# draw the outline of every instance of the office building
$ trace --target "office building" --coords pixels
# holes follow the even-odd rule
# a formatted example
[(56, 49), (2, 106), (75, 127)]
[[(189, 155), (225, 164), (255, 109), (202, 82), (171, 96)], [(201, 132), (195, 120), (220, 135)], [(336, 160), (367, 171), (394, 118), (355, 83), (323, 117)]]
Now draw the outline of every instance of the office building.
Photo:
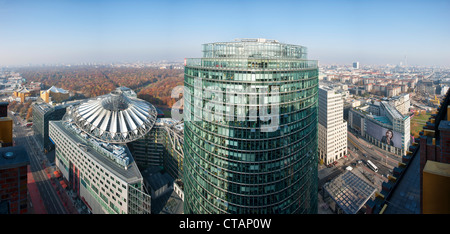
[(28, 212), (27, 201), (28, 201), (27, 196), (27, 170), (29, 163), (30, 165), (29, 157), (24, 146), (13, 146), (9, 147), (0, 147), (0, 206), (2, 203), (4, 207), (1, 212), (9, 214), (24, 214)]
[(353, 64), (353, 68), (358, 69), (360, 68), (360, 66), (359, 62), (354, 62)]
[[(184, 200), (183, 183), (183, 157), (184, 159), (183, 146), (184, 139), (183, 132), (184, 122), (169, 118), (160, 118), (158, 117), (152, 129), (143, 137), (127, 144), (136, 163), (141, 170), (145, 181), (152, 193), (152, 213), (183, 213), (182, 205), (179, 204)], [(171, 205), (165, 207), (166, 203)], [(153, 194), (159, 194), (156, 196)]]
[(13, 119), (7, 116), (7, 111), (9, 103), (7, 102), (0, 102), (0, 147), (8, 147), (13, 145)]
[(388, 101), (380, 101), (380, 102), (359, 107), (353, 108), (349, 111), (349, 126), (373, 144), (385, 150), (401, 156), (406, 155), (408, 148), (411, 144), (410, 139), (410, 115), (403, 115), (397, 110), (393, 104)]
[(49, 104), (45, 102), (38, 102), (32, 104), (33, 123), (32, 129), (33, 128), (36, 138), (39, 143), (41, 150), (50, 151), (54, 148), (54, 144), (50, 141), (49, 136), (49, 121), (61, 120), (66, 112), (66, 108), (71, 105), (79, 104), (80, 100), (75, 102), (72, 102), (61, 105), (54, 106)]
[(409, 93), (405, 93), (397, 96), (395, 96), (389, 99), (389, 103), (395, 107), (402, 115), (407, 115), (410, 113), (409, 111), (411, 104), (410, 97)]
[(175, 179), (182, 181), (183, 177), (183, 159), (184, 155), (183, 150), (183, 141), (184, 143), (183, 129), (184, 123), (171, 118), (158, 118), (155, 123), (151, 131), (141, 138), (127, 144), (137, 164), (141, 168), (146, 168), (152, 166), (162, 167)]
[(7, 117), (8, 113), (7, 115), (8, 107), (9, 103), (7, 102), (0, 102), (0, 117)]
[(402, 161), (398, 166), (393, 169), (393, 174), (388, 177), (388, 182), (383, 182), (381, 192), (377, 194), (375, 199), (366, 204), (369, 208), (369, 213), (386, 214), (450, 214), (450, 163), (450, 120), (449, 116), (450, 104), (450, 92), (447, 92), (437, 112), (433, 113), (420, 133), (420, 137), (415, 139), (406, 154), (402, 157)]
[(202, 46), (203, 57), (185, 59), (184, 120), (184, 209), (187, 214), (200, 213), (266, 214), (271, 213), (287, 214), (292, 213), (317, 213), (318, 182), (317, 167), (317, 140), (318, 70), (317, 61), (307, 59), (306, 47), (281, 43), (275, 40), (259, 39), (238, 39), (232, 42), (209, 43)]
[(342, 94), (332, 87), (328, 86), (319, 86), (318, 130), (318, 139), (319, 158), (324, 164), (328, 165), (347, 155), (347, 123), (343, 118), (344, 100), (343, 102)]
[(448, 91), (450, 87), (446, 85), (441, 85), (440, 88), (441, 88), (440, 91), (440, 95), (445, 95)]
[(139, 99), (126, 96), (119, 88), (109, 94), (90, 99), (75, 106), (68, 107), (62, 121), (49, 121), (49, 135), (51, 140), (55, 145), (55, 163), (63, 176), (68, 182), (70, 189), (85, 203), (92, 213), (99, 214), (107, 213), (116, 214), (150, 213), (151, 207), (151, 198), (147, 193), (142, 176), (126, 144), (142, 137), (151, 130), (156, 120), (156, 109), (149, 103)]
[(8, 147), (13, 145), (13, 121), (11, 117), (0, 117), (0, 147)]

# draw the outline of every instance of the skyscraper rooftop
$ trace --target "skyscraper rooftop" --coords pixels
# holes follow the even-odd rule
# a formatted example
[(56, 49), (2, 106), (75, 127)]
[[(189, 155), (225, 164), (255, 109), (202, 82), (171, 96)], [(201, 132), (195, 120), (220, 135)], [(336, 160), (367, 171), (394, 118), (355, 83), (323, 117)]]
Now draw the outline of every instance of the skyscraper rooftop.
[(236, 39), (235, 41), (227, 42), (220, 42), (203, 44), (203, 57), (206, 58), (267, 58), (274, 59), (278, 58), (289, 59), (307, 59), (307, 48), (303, 46), (281, 43), (276, 40), (272, 40), (261, 38), (255, 39)]

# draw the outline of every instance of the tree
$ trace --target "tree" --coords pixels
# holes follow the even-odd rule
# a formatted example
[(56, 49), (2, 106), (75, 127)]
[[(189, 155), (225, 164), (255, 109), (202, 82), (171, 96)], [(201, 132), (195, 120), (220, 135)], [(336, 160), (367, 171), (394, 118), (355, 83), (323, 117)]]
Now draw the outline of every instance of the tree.
[(32, 117), (32, 106), (29, 106), (28, 110), (27, 111), (26, 120), (29, 121)]

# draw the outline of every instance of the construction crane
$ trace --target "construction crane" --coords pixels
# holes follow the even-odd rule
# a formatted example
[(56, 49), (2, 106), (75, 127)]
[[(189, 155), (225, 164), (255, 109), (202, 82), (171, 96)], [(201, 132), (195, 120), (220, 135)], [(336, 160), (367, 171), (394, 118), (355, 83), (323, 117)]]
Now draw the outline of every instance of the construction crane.
[(440, 105), (440, 100), (436, 97), (438, 96), (434, 95), (434, 99), (430, 99), (429, 101), (435, 105), (438, 106)]

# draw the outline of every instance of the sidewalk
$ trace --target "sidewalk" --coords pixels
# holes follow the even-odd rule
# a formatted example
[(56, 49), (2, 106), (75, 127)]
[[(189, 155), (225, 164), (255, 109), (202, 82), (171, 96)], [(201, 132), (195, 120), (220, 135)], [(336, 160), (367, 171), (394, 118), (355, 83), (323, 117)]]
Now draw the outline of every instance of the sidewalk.
[(58, 196), (65, 208), (68, 214), (77, 214), (79, 213), (66, 191), (62, 186), (60, 183), (60, 179), (58, 179), (63, 177), (61, 176), (58, 178), (55, 177), (54, 172), (55, 171), (52, 167), (48, 167), (44, 169), (47, 174), (47, 178), (48, 177)]
[(38, 189), (33, 176), (30, 169), (30, 166), (28, 166), (27, 179), (27, 184), (28, 188), (29, 196), (31, 199), (30, 203), (33, 205), (27, 210), (29, 210), (28, 214), (48, 214), (44, 205)]

